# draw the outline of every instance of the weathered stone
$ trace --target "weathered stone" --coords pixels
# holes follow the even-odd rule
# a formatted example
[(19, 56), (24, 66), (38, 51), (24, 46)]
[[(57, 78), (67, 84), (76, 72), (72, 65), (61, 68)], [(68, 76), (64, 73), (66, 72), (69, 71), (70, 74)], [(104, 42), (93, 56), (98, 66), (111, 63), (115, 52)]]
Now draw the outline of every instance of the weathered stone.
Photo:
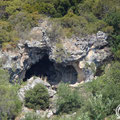
[(48, 92), (51, 98), (52, 97), (56, 94), (56, 91), (51, 89), (48, 89)]
[(36, 110), (36, 114), (43, 118), (48, 117), (46, 118), (51, 118), (49, 117), (53, 116), (53, 112), (52, 111), (47, 109), (48, 110), (42, 111), (44, 110)]
[(49, 109), (47, 116), (47, 118), (50, 118), (53, 114), (54, 113), (50, 110)]
[[(49, 61), (53, 61), (56, 63), (61, 63), (61, 65), (66, 65), (64, 66), (70, 65), (75, 66), (73, 65), (77, 60), (77, 66), (76, 70), (78, 75), (82, 75), (83, 77), (78, 78), (79, 82), (84, 80), (87, 81), (93, 79), (94, 74), (90, 69), (86, 68), (86, 63), (90, 65), (92, 63), (94, 63), (96, 67), (103, 61), (108, 58), (111, 54), (109, 49), (107, 46), (108, 42), (107, 44), (106, 38), (107, 40), (107, 35), (104, 33), (100, 31), (97, 34), (89, 35), (83, 38), (74, 37), (70, 39), (66, 38), (65, 39), (61, 39), (61, 43), (52, 43), (46, 32), (47, 27), (47, 23), (44, 24), (40, 27), (34, 27), (29, 34), (30, 40), (21, 40), (18, 45), (18, 50), (14, 52), (8, 51), (10, 52), (2, 52), (2, 56), (7, 56), (7, 60), (6, 60), (4, 65), (3, 66), (4, 68), (9, 70), (11, 77), (10, 81), (12, 82), (13, 80), (20, 79), (24, 79), (26, 71), (34, 64), (38, 62), (46, 53), (49, 57)], [(58, 77), (62, 75), (61, 79), (65, 79), (62, 81), (68, 82), (64, 76), (69, 76), (67, 75), (63, 75), (62, 71), (63, 71), (64, 68), (57, 73), (61, 74), (56, 77), (58, 80)], [(81, 68), (80, 69), (80, 70), (77, 69)]]
[(21, 100), (22, 101), (24, 101), (25, 93), (27, 91), (35, 87), (35, 85), (39, 84), (39, 83), (44, 85), (48, 88), (48, 92), (50, 96), (51, 97), (55, 95), (56, 93), (56, 91), (55, 91), (50, 88), (50, 84), (44, 81), (40, 78), (35, 78), (34, 77), (30, 78), (27, 82), (27, 84), (19, 89), (18, 93), (19, 97)]
[(43, 118), (47, 116), (48, 110), (45, 111), (41, 110), (36, 110), (36, 114), (40, 116), (40, 117), (44, 117)]

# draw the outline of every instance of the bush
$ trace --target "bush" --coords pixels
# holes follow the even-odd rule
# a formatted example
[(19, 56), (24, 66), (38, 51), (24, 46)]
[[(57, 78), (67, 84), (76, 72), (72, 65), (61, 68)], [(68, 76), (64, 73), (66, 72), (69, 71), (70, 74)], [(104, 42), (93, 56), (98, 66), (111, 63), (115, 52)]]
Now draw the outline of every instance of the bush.
[(21, 120), (43, 120), (39, 117), (41, 116), (39, 116), (34, 113), (27, 113), (25, 116), (25, 118)]
[(62, 33), (60, 37), (62, 36), (63, 37), (72, 37), (74, 35), (80, 37), (87, 36), (85, 35), (96, 33), (99, 31), (106, 31), (111, 32), (113, 29), (108, 26), (107, 23), (102, 20), (98, 20), (97, 17), (96, 17), (91, 13), (84, 13), (83, 15), (79, 16), (73, 13), (73, 11), (69, 10), (67, 14), (64, 17), (53, 19), (55, 23), (58, 23), (57, 28), (59, 25), (62, 29)]
[(12, 30), (11, 27), (10, 23), (8, 22), (7, 22), (0, 20), (0, 32), (1, 30), (0, 35), (0, 43), (5, 42), (7, 42), (11, 40), (10, 31)]
[(37, 84), (34, 88), (26, 92), (25, 97), (25, 106), (27, 106), (29, 108), (35, 109), (35, 110), (39, 109), (43, 109), (44, 110), (48, 108), (49, 106), (49, 96), (48, 91), (45, 86), (41, 84)]
[[(89, 93), (90, 91), (92, 94), (91, 99), (90, 97), (91, 104), (90, 101), (87, 107), (85, 102), (85, 104), (87, 111), (89, 111), (91, 115), (92, 119), (100, 120), (106, 117), (106, 116), (114, 114), (114, 108), (115, 110), (118, 105), (119, 105), (120, 95), (120, 63), (118, 62), (114, 62), (116, 63), (113, 63), (110, 67), (105, 70), (105, 74), (103, 76), (99, 77), (95, 80), (94, 80), (86, 85)], [(88, 108), (89, 106), (89, 110)]]
[(1, 69), (0, 70), (0, 119), (5, 120), (10, 120), (15, 118), (21, 110), (22, 103), (20, 101), (17, 95), (17, 93), (18, 87), (16, 86), (11, 85), (9, 82), (9, 76), (8, 71)]
[(88, 104), (87, 109), (89, 112), (89, 117), (90, 115), (91, 119), (96, 120), (103, 120), (107, 115), (110, 111), (112, 104), (113, 101), (108, 98), (107, 99), (106, 98), (107, 102), (106, 104), (103, 100), (103, 98), (102, 94), (98, 94), (100, 95), (93, 96), (90, 98)]
[(22, 105), (19, 99), (18, 100), (17, 91), (16, 87), (15, 87), (11, 85), (0, 85), (0, 97), (1, 95), (0, 100), (0, 119), (5, 120), (10, 120), (15, 118), (21, 110), (21, 107)]
[(61, 83), (58, 88), (58, 92), (57, 90), (58, 96), (57, 104), (58, 106), (58, 113), (61, 113), (59, 112), (64, 113), (68, 113), (74, 111), (75, 111), (79, 108), (81, 107), (81, 101), (80, 96), (78, 91), (76, 90), (71, 89), (67, 84)]
[(113, 12), (108, 14), (105, 19), (105, 20), (109, 25), (114, 27), (115, 32), (119, 32), (118, 31), (120, 32), (120, 11), (116, 11), (118, 12)]
[[(52, 0), (54, 1), (48, 0), (25, 0), (24, 2), (21, 0), (6, 0), (8, 1), (4, 1), (0, 2), (0, 17), (4, 22), (8, 22), (11, 23), (11, 30), (7, 31), (5, 27), (1, 30), (0, 37), (0, 42), (6, 42), (10, 44), (15, 42), (13, 41), (18, 41), (20, 38), (27, 39), (27, 35), (30, 29), (35, 26), (38, 25), (39, 18), (39, 14), (43, 14), (46, 16), (50, 17), (55, 24), (56, 20), (56, 17), (59, 24), (60, 22), (60, 27), (56, 27), (61, 29), (54, 29), (50, 32), (56, 32), (53, 34), (50, 33), (51, 40), (53, 37), (53, 39), (58, 36), (66, 37), (72, 37), (72, 35), (79, 36), (86, 36), (86, 35), (95, 33), (100, 30), (110, 33), (112, 33), (114, 29), (115, 32), (114, 35), (119, 34), (119, 28), (120, 14), (119, 16), (120, 7), (119, 0), (94, 0), (96, 1), (90, 0), (83, 0), (85, 1), (79, 0)], [(63, 35), (59, 34), (62, 30)], [(40, 13), (35, 15), (34, 16), (35, 13)]]
[(55, 115), (51, 118), (45, 118), (47, 117), (43, 118), (39, 116), (41, 115), (37, 115), (36, 113), (32, 112), (26, 114), (25, 116), (26, 117), (20, 120), (91, 120), (88, 115), (88, 113), (84, 113), (80, 111), (81, 112), (78, 111), (76, 115), (72, 116), (60, 115)]
[(0, 119), (5, 120), (10, 120), (15, 118), (21, 110), (22, 103), (20, 101), (17, 95), (17, 93), (18, 87), (16, 86), (11, 85), (9, 82), (9, 74), (7, 70), (4, 70), (0, 68)]
[[(53, 23), (51, 28), (50, 26), (48, 30), (47, 28), (47, 31), (46, 31), (49, 38), (50, 38), (50, 42), (52, 43), (57, 42), (60, 37), (61, 37), (63, 33), (62, 30), (63, 30), (61, 26), (59, 24)], [(51, 22), (52, 22), (52, 21), (51, 20)]]
[(25, 34), (31, 30), (31, 28), (36, 26), (38, 22), (40, 15), (39, 17), (38, 13), (30, 13), (32, 14), (25, 12), (19, 12), (15, 14), (10, 16), (9, 19), (9, 21), (13, 27), (14, 30), (18, 32), (19, 37), (23, 37), (24, 39)]
[[(9, 77), (10, 77), (7, 70), (0, 69), (0, 85), (8, 84), (9, 82)], [(1, 60), (1, 62), (2, 62), (4, 61)], [(0, 63), (1, 65), (2, 63)]]

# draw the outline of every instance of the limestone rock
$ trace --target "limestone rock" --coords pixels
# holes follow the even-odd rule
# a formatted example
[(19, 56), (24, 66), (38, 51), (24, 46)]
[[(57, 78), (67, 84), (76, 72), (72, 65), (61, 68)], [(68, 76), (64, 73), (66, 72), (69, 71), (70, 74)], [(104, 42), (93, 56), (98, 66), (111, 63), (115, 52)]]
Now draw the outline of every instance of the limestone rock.
[(50, 84), (44, 81), (40, 78), (35, 78), (34, 77), (30, 78), (27, 82), (27, 84), (19, 89), (18, 93), (19, 97), (21, 100), (22, 102), (23, 100), (24, 102), (25, 92), (35, 87), (35, 85), (39, 84), (40, 83), (46, 86), (48, 90), (48, 92), (51, 98), (52, 97), (56, 94), (56, 91), (55, 91), (50, 88)]
[(48, 89), (48, 92), (51, 98), (52, 97), (56, 94), (56, 91), (51, 89)]
[[(49, 57), (50, 61), (54, 61), (56, 64), (60, 64), (65, 66), (70, 65), (75, 66), (72, 64), (77, 63), (77, 67), (75, 68), (78, 73), (76, 74), (84, 76), (80, 78), (79, 77), (78, 81), (82, 81), (83, 80), (88, 81), (94, 78), (94, 74), (90, 69), (86, 68), (86, 63), (90, 65), (92, 63), (94, 63), (96, 67), (105, 60), (111, 55), (110, 50), (108, 46), (107, 38), (107, 34), (99, 30), (97, 34), (89, 35), (83, 38), (80, 38), (75, 36), (69, 39), (67, 38), (61, 39), (61, 43), (52, 43), (51, 40), (47, 34), (46, 29), (48, 28), (46, 21), (44, 26), (44, 24), (39, 27), (34, 27), (29, 34), (29, 36), (30, 40), (21, 40), (18, 44), (18, 50), (16, 51), (5, 51), (1, 53), (2, 55), (7, 57), (7, 58), (4, 65), (3, 63), (3, 68), (8, 69), (11, 76), (10, 80), (12, 83), (13, 79), (15, 82), (18, 78), (19, 80), (24, 79), (26, 71), (34, 64), (38, 62), (46, 53)], [(63, 73), (59, 71), (60, 76), (59, 74), (60, 77)], [(79, 68), (81, 70), (78, 70), (78, 66)], [(68, 82), (65, 80), (64, 80), (64, 81)], [(65, 76), (67, 75), (62, 75)]]
[(47, 115), (47, 118), (50, 118), (53, 114), (53, 113), (50, 109)]
[(36, 110), (36, 114), (39, 115), (39, 116), (44, 118), (44, 116), (45, 118), (48, 112), (48, 110), (45, 111), (41, 110)]

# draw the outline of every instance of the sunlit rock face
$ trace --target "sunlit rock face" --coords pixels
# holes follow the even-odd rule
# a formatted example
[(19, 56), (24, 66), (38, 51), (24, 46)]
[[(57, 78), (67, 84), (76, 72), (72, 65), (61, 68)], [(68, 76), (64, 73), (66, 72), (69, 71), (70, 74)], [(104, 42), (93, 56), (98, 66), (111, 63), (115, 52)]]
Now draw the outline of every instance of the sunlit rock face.
[(46, 76), (48, 81), (52, 84), (56, 84), (60, 82), (61, 81), (71, 83), (73, 84), (77, 82), (85, 81), (89, 81), (93, 79), (94, 77), (95, 71), (100, 64), (111, 56), (110, 49), (109, 51), (107, 40), (106, 42), (107, 36), (104, 32), (99, 31), (97, 34), (89, 35), (83, 38), (73, 37), (71, 39), (65, 38), (60, 38), (60, 42), (58, 44), (57, 40), (53, 42), (49, 37), (46, 32), (48, 27), (46, 23), (46, 26), (42, 26), (33, 28), (29, 34), (29, 40), (22, 40), (18, 43), (18, 47), (17, 50), (13, 51), (5, 51), (1, 53), (1, 58), (6, 58), (4, 61), (3, 68), (8, 69), (11, 76), (10, 81), (10, 82), (14, 82), (16, 81), (20, 82), (22, 80), (26, 81), (28, 79), (33, 76)]

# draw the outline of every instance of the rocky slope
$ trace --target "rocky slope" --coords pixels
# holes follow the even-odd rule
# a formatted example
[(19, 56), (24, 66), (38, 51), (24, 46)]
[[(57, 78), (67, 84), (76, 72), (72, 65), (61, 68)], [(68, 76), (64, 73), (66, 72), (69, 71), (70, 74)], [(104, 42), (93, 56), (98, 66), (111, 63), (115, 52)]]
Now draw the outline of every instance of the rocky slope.
[(23, 79), (25, 79), (27, 70), (29, 70), (30, 69), (32, 65), (39, 63), (40, 60), (46, 55), (48, 56), (48, 60), (51, 62), (51, 66), (49, 72), (50, 73), (46, 75), (50, 82), (52, 79), (51, 85), (53, 81), (53, 83), (57, 83), (61, 81), (73, 83), (84, 81), (88, 81), (92, 79), (93, 79), (96, 68), (97, 67), (105, 60), (111, 55), (106, 38), (107, 40), (107, 35), (104, 33), (100, 31), (97, 34), (89, 35), (83, 38), (73, 37), (70, 39), (61, 37), (59, 42), (52, 42), (46, 32), (49, 26), (47, 24), (45, 20), (39, 27), (37, 27), (33, 28), (29, 34), (29, 36), (28, 34), (29, 40), (21, 40), (18, 45), (17, 47), (18, 48), (13, 51), (10, 50), (6, 51), (2, 51), (1, 54), (2, 61), (4, 62), (3, 67), (3, 68), (8, 69), (11, 77), (9, 82), (13, 82), (17, 81), (19, 82)]
[[(38, 77), (30, 77), (32, 78), (28, 79), (26, 85), (22, 86), (21, 87), (18, 92), (18, 95), (21, 101), (24, 102), (25, 96), (26, 91), (27, 91), (34, 88), (36, 86), (34, 85), (41, 84), (45, 85), (48, 91), (49, 96), (50, 98), (49, 97), (50, 101), (50, 104), (49, 109), (44, 110), (46, 111), (42, 110), (37, 110), (35, 111), (37, 114), (42, 116), (43, 117), (47, 116), (48, 118), (52, 116), (52, 115), (56, 113), (57, 110), (56, 105), (56, 101), (55, 101), (57, 97), (56, 96), (56, 90), (44, 79), (42, 79)], [(23, 118), (25, 114), (26, 113), (31, 112), (31, 109), (28, 108), (23, 105), (22, 110)]]

